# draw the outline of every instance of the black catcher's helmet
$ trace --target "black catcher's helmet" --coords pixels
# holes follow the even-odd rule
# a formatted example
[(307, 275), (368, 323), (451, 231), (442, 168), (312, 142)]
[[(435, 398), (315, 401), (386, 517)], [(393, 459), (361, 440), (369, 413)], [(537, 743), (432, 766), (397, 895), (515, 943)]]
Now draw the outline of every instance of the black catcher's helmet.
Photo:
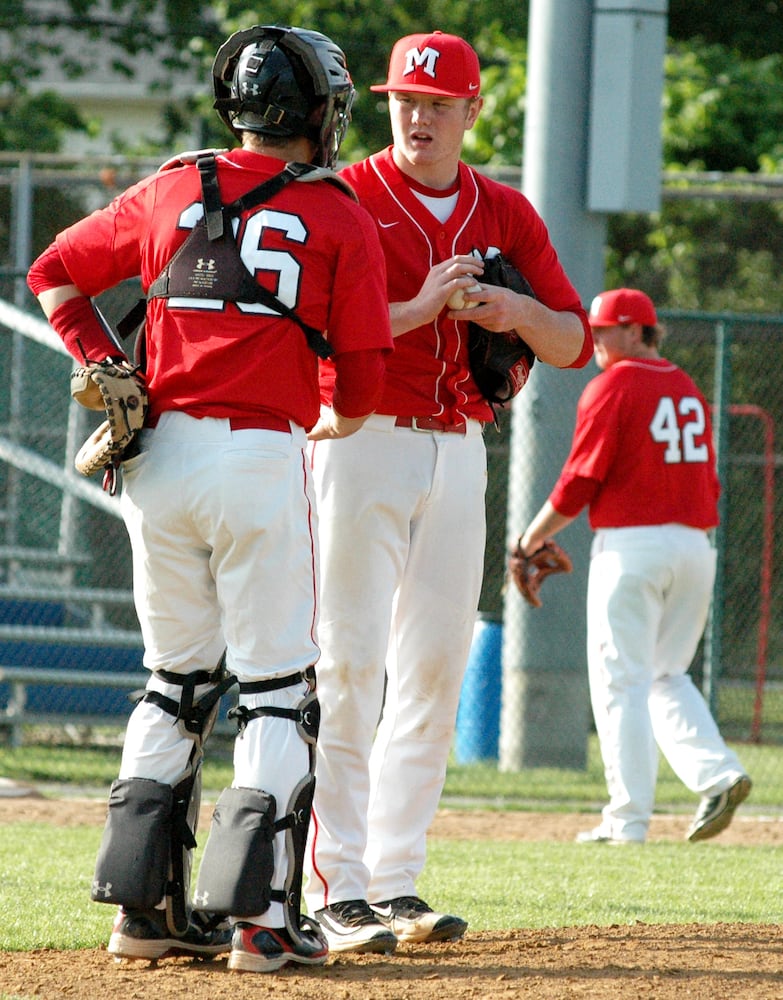
[[(219, 49), (213, 64), (214, 107), (227, 126), (236, 134), (246, 130), (277, 137), (305, 136), (317, 144), (318, 149), (313, 161), (317, 165), (333, 168), (350, 120), (350, 113), (355, 92), (342, 50), (326, 36), (318, 32), (294, 27), (257, 25), (233, 34)], [(312, 112), (323, 107), (322, 117)]]

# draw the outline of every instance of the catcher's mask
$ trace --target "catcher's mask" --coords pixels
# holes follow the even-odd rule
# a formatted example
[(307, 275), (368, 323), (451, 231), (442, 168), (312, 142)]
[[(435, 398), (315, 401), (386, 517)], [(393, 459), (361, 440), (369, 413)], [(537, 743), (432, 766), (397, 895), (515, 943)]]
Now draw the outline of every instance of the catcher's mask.
[(351, 118), (350, 114), (355, 92), (342, 50), (326, 36), (318, 32), (294, 27), (257, 25), (233, 34), (219, 49), (213, 64), (214, 107), (225, 124), (237, 135), (244, 130), (281, 138), (303, 136), (316, 143), (317, 151), (312, 161), (315, 165), (333, 168)]

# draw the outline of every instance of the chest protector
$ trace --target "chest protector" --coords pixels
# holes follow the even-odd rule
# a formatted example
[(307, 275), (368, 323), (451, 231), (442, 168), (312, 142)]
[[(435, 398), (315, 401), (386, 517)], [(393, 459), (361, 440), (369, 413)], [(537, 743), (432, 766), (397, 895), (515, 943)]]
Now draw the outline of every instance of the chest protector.
[(233, 233), (231, 222), (245, 211), (270, 199), (290, 181), (328, 180), (350, 195), (354, 194), (332, 171), (309, 164), (289, 162), (281, 172), (227, 205), (222, 204), (218, 183), (215, 155), (210, 153), (196, 160), (201, 182), (204, 214), (191, 231), (183, 244), (149, 287), (146, 299), (178, 297), (196, 299), (219, 299), (231, 302), (261, 303), (276, 313), (294, 321), (303, 331), (310, 348), (321, 358), (328, 358), (334, 351), (321, 331), (307, 324), (289, 307), (270, 291), (259, 284), (243, 263)]

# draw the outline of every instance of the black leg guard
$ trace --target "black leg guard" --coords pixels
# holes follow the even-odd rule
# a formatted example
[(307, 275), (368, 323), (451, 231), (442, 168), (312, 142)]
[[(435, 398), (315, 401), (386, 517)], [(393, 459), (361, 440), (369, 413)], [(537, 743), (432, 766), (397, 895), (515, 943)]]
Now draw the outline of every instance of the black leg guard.
[(235, 682), (233, 676), (225, 674), (222, 661), (218, 668), (220, 677), (214, 688), (196, 702), (192, 698), (193, 684), (184, 686), (182, 703), (176, 719), (182, 731), (194, 741), (187, 767), (173, 788), (173, 807), (169, 877), (166, 889), (166, 907), (167, 923), (172, 933), (181, 936), (186, 932), (189, 923), (191, 874), (201, 800), (201, 771), (205, 744), (214, 727), (222, 694)]
[(134, 778), (114, 781), (111, 789), (107, 818), (97, 859), (91, 894), (92, 901), (119, 904), (128, 909), (149, 909), (160, 903), (166, 888), (172, 830), (173, 794), (171, 786), (148, 779)]
[(315, 670), (311, 668), (303, 673), (270, 682), (240, 683), (240, 694), (260, 692), (306, 680), (311, 688), (296, 708), (289, 709), (270, 706), (248, 709), (242, 705), (228, 714), (238, 719), (240, 733), (255, 717), (270, 716), (289, 719), (295, 723), (299, 734), (308, 747), (309, 768), (307, 773), (296, 785), (288, 802), (286, 814), (274, 824), (274, 834), (285, 830), (285, 847), (287, 859), (287, 871), (284, 889), (271, 889), (270, 900), (283, 903), (286, 927), (293, 939), (308, 947), (312, 942), (303, 938), (303, 921), (307, 921), (306, 934), (320, 936), (317, 926), (301, 915), (301, 901), (304, 861), (315, 783), (315, 748), (320, 722), (320, 707), (315, 689)]
[(274, 868), (274, 848), (276, 802), (274, 796), (258, 790), (245, 788), (226, 788), (220, 795), (214, 811), (210, 832), (200, 867), (194, 899), (194, 909), (238, 917), (259, 915), (267, 910), (273, 897), (271, 884)]
[(309, 773), (297, 786), (292, 795), (288, 813), (282, 823), (286, 824), (286, 851), (288, 860), (284, 904), (286, 927), (294, 940), (301, 941), (302, 925), (301, 903), (304, 860), (315, 786), (315, 777)]
[(167, 923), (171, 932), (178, 935), (184, 934), (188, 925), (189, 890), (192, 868), (193, 851), (196, 846), (196, 835), (201, 798), (201, 767), (203, 755), (203, 744), (194, 744), (190, 757), (188, 771), (173, 788), (173, 810), (171, 830), (169, 877), (166, 888), (166, 907)]
[[(212, 672), (201, 671), (187, 675), (158, 671), (155, 675), (167, 683), (181, 686), (182, 694), (179, 703), (155, 690), (147, 690), (143, 700), (153, 703), (172, 716), (181, 733), (193, 742), (187, 765), (169, 789), (171, 804), (170, 822), (168, 827), (167, 872), (163, 890), (151, 905), (158, 905), (165, 896), (167, 926), (173, 936), (185, 935), (189, 925), (190, 903), (189, 899), (192, 864), (201, 798), (201, 768), (205, 744), (214, 727), (222, 696), (237, 680), (225, 671), (224, 656)], [(208, 684), (212, 686), (199, 699), (195, 699), (195, 687)]]

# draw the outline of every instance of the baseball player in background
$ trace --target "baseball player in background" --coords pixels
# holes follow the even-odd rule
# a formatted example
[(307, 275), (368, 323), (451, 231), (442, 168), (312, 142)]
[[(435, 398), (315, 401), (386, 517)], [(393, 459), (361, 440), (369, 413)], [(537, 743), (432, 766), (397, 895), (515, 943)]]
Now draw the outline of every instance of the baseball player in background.
[[(135, 275), (148, 295), (144, 351), (150, 408), (137, 455), (124, 461), (121, 509), (132, 544), (135, 598), (150, 676), (145, 694), (130, 717), (93, 883), (93, 899), (120, 905), (107, 950), (117, 958), (156, 959), (169, 952), (204, 955), (230, 950), (229, 969), (269, 972), (291, 962), (317, 966), (327, 959), (327, 946), (315, 923), (300, 914), (302, 868), (312, 796), (318, 705), (316, 698), (318, 556), (316, 515), (306, 437), (335, 438), (354, 432), (377, 404), (386, 355), (392, 348), (382, 251), (372, 220), (332, 171), (349, 119), (354, 90), (341, 49), (320, 33), (298, 28), (256, 26), (232, 35), (217, 53), (212, 73), (217, 110), (242, 147), (166, 168), (127, 189), (109, 205), (63, 231), (30, 269), (29, 283), (54, 328), (80, 364), (119, 354), (94, 313), (91, 297)], [(220, 695), (233, 680), (239, 683), (233, 785), (219, 796), (191, 907), (187, 877), (194, 839), (201, 746), (213, 723)], [(331, 345), (336, 379), (332, 409), (320, 407), (317, 357), (295, 316)], [(290, 182), (269, 194), (287, 162), (304, 166)]]
[(587, 385), (579, 401), (571, 451), (549, 497), (520, 538), (521, 551), (528, 556), (547, 539), (571, 523), (585, 506), (594, 532), (587, 590), (587, 653), (590, 693), (609, 795), (600, 825), (576, 838), (585, 843), (644, 843), (654, 805), (659, 748), (680, 780), (702, 799), (686, 837), (694, 842), (718, 835), (730, 822), (736, 808), (748, 795), (752, 784), (736, 755), (725, 743), (703, 697), (687, 673), (706, 623), (715, 574), (716, 554), (707, 533), (718, 524), (719, 481), (716, 474), (709, 408), (690, 376), (658, 353), (663, 332), (651, 299), (639, 290), (622, 288), (600, 294), (593, 300), (589, 315), (600, 374)]
[[(486, 454), (482, 431), (494, 414), (469, 373), (466, 318), (495, 331), (516, 330), (542, 361), (561, 368), (585, 366), (593, 351), (585, 312), (553, 249), (543, 221), (521, 193), (482, 176), (460, 161), (463, 139), (481, 111), (479, 60), (473, 48), (459, 37), (437, 32), (402, 37), (392, 48), (387, 82), (370, 89), (388, 94), (393, 146), (341, 171), (375, 221), (386, 257), (394, 353), (388, 359), (384, 391), (375, 413), (351, 439), (314, 445), (312, 460), (319, 506), (322, 561), (319, 685), (324, 709), (316, 765), (317, 782), (307, 866), (306, 902), (334, 951), (392, 951), (398, 942), (426, 942), (461, 938), (467, 925), (463, 918), (434, 911), (417, 893), (416, 880), (425, 862), (425, 839), (443, 787), (463, 675), (471, 643), (482, 582), (485, 535)], [(484, 258), (502, 252), (529, 281), (538, 299), (497, 287), (480, 287)], [(333, 372), (323, 364), (322, 401), (329, 405)], [(448, 303), (456, 293), (466, 307), (455, 310)]]

